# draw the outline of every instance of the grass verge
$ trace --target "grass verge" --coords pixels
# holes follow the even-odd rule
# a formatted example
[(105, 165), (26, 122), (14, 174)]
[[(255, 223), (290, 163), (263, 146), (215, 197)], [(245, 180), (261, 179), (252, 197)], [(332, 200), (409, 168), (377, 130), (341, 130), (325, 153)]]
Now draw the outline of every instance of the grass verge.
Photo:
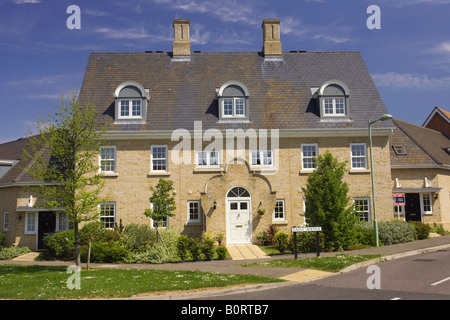
[(343, 269), (353, 264), (381, 257), (381, 255), (350, 255), (341, 254), (331, 257), (326, 257), (310, 258), (294, 260), (289, 259), (285, 260), (275, 260), (267, 261), (259, 263), (243, 264), (242, 266), (247, 267), (282, 267), (305, 268), (315, 269), (324, 271), (333, 272), (338, 272)]
[(254, 284), (279, 282), (283, 280), (262, 277), (255, 275), (232, 275), (191, 271), (176, 271), (129, 269), (96, 269), (92, 271), (80, 271), (80, 289), (68, 289), (67, 282), (70, 276), (75, 274), (69, 274), (66, 267), (29, 266), (13, 265), (0, 265), (0, 299), (65, 299), (96, 298), (129, 297), (138, 294), (162, 291), (187, 290), (203, 288), (220, 287), (243, 284)]

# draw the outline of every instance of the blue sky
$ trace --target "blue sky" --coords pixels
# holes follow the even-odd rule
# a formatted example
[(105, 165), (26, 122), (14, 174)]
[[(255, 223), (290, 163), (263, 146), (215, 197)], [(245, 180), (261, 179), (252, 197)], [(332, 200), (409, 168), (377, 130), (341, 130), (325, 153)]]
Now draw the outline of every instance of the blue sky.
[[(186, 18), (191, 20), (191, 49), (203, 51), (261, 51), (262, 35), (261, 23), (263, 19), (281, 19), (281, 38), (283, 51), (297, 50), (316, 51), (360, 51), (376, 84), (389, 112), (399, 119), (421, 125), (435, 105), (450, 111), (450, 0), (255, 0), (121, 0), (0, 0), (0, 143), (24, 136), (40, 114), (45, 116), (53, 111), (60, 95), (80, 88), (89, 52), (114, 52), (171, 51), (173, 38), (172, 18)], [(377, 5), (381, 12), (381, 29), (368, 30), (366, 22), (371, 15), (365, 12), (370, 5)], [(69, 5), (77, 5), (81, 12), (81, 29), (68, 30), (66, 22), (71, 15), (66, 12)]]

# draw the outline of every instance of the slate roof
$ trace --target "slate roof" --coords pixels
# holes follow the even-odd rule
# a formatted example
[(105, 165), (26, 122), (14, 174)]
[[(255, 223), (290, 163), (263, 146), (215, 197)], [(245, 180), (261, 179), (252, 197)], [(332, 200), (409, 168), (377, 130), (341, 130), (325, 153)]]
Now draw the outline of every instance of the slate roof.
[(0, 178), (0, 185), (9, 185), (15, 183), (20, 183), (35, 182), (26, 172), (21, 170), (29, 165), (29, 161), (24, 158), (24, 150), (27, 146), (29, 139), (27, 138), (20, 138), (20, 139), (1, 144), (0, 145), (0, 159), (5, 160), (14, 161), (15, 163), (9, 171), (5, 175)]
[[(367, 121), (375, 119), (388, 112), (359, 52), (287, 52), (282, 54), (282, 61), (269, 61), (257, 52), (223, 53), (192, 53), (190, 62), (173, 61), (170, 52), (140, 52), (136, 53), (91, 53), (88, 62), (79, 98), (81, 103), (93, 103), (101, 115), (101, 120), (114, 119), (114, 99), (113, 94), (118, 85), (126, 81), (136, 81), (151, 91), (146, 124), (113, 124), (110, 130), (117, 131), (164, 131), (184, 128), (190, 130), (194, 129), (194, 121), (202, 121), (203, 129), (214, 128), (225, 129), (229, 126), (275, 129), (358, 129), (367, 128)], [(345, 83), (350, 91), (349, 103), (351, 121), (343, 122), (330, 122), (320, 121), (319, 113), (311, 92), (311, 87), (318, 87), (333, 78)], [(250, 123), (233, 125), (218, 123), (218, 101), (216, 95), (216, 88), (220, 88), (224, 83), (231, 80), (240, 81), (246, 85), (249, 91)], [(389, 128), (394, 127), (390, 121), (376, 123), (373, 127)]]
[[(450, 139), (440, 132), (403, 121), (397, 119), (393, 119), (393, 122), (397, 128), (391, 136), (390, 139), (390, 150), (391, 166), (425, 166), (429, 165), (434, 166), (436, 165), (450, 168), (450, 154), (445, 150), (450, 147)], [(397, 155), (391, 146), (400, 145), (404, 146), (407, 155)]]

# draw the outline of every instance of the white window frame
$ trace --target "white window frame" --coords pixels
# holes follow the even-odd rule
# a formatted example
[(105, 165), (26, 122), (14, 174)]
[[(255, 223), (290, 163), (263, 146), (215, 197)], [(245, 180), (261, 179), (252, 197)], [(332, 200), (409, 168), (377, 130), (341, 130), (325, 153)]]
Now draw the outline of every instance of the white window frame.
[[(116, 173), (117, 171), (117, 150), (116, 146), (101, 146), (99, 149), (99, 172), (106, 173)], [(111, 159), (103, 159), (102, 156), (102, 150), (104, 150), (105, 149), (113, 149), (113, 158)], [(114, 170), (103, 170), (102, 165), (102, 161), (111, 161), (113, 162)]]
[[(246, 116), (246, 101), (245, 97), (228, 97), (222, 99), (222, 118), (245, 118)], [(232, 114), (225, 114), (225, 101), (228, 100), (232, 100)], [(243, 114), (239, 113), (239, 114), (236, 112), (237, 108), (237, 101), (242, 101), (242, 108)]]
[[(116, 217), (117, 211), (116, 202), (103, 202), (98, 205), (99, 219), (99, 221), (102, 221), (106, 229), (113, 230), (115, 226), (116, 221)], [(102, 206), (111, 206), (112, 204), (114, 212), (113, 216), (109, 215), (102, 215)], [(112, 227), (107, 227), (105, 223), (106, 222), (102, 220), (102, 218), (106, 218), (111, 219), (109, 218), (113, 217)], [(112, 223), (108, 221), (108, 225), (110, 225)]]
[[(274, 167), (274, 154), (273, 150), (250, 150), (250, 163), (251, 167), (258, 168), (270, 168)], [(254, 164), (254, 160), (258, 159), (258, 155), (259, 157), (260, 164)], [(264, 164), (265, 160), (266, 159), (271, 159), (270, 164)], [(267, 153), (270, 152), (270, 157), (265, 157), (265, 153)], [(254, 157), (254, 153), (258, 154), (257, 155), (256, 159)]]
[[(150, 157), (151, 155), (150, 164), (150, 172), (168, 172), (169, 168), (168, 167), (168, 146), (166, 145), (152, 145), (151, 148)], [(153, 156), (154, 150), (156, 148), (165, 148), (165, 157), (163, 158), (154, 158), (154, 154)], [(164, 160), (165, 162), (165, 169), (163, 170), (155, 170), (153, 161), (154, 161), (157, 160), (159, 161)]]
[[(347, 116), (346, 115), (346, 98), (344, 97), (324, 97), (323, 100), (323, 106), (324, 116), (343, 117)], [(337, 113), (337, 99), (342, 100), (343, 108), (343, 113)], [(326, 109), (327, 100), (331, 100), (331, 105), (332, 103), (331, 109), (332, 107), (332, 112), (330, 113), (328, 112), (327, 114), (327, 107)]]
[[(26, 212), (25, 215), (25, 234), (37, 234), (38, 230), (38, 213), (36, 212)], [(31, 219), (34, 219), (34, 224), (29, 225)], [(31, 230), (30, 226), (32, 226), (34, 230)], [(33, 222), (32, 220), (31, 223)]]
[[(353, 198), (353, 207), (355, 211), (360, 219), (360, 221), (364, 221), (371, 222), (371, 207), (370, 198), (368, 197), (355, 197), (357, 198)], [(356, 210), (356, 204), (355, 206), (356, 201), (367, 201), (367, 213), (366, 212), (365, 210)], [(363, 218), (365, 217), (364, 213), (366, 213), (367, 215), (367, 220)], [(361, 214), (362, 212), (362, 216)]]
[[(433, 205), (432, 194), (430, 193), (420, 193), (420, 196), (421, 210), (423, 214), (429, 215), (433, 214)], [(425, 201), (428, 201), (424, 198), (428, 198), (429, 204), (429, 210), (425, 210), (426, 204), (425, 206)]]
[[(285, 200), (283, 199), (276, 199), (276, 204), (273, 213), (273, 221), (285, 221), (286, 219), (286, 213)], [(281, 217), (276, 217), (276, 209), (278, 208), (278, 204), (280, 203), (282, 204), (282, 208)]]
[[(317, 164), (314, 164), (314, 160), (313, 159), (318, 157), (318, 144), (302, 144), (301, 147), (301, 152), (302, 170), (308, 171), (309, 170), (313, 171), (313, 170), (317, 169)], [(315, 149), (315, 156), (305, 156), (305, 153), (304, 148), (306, 148), (307, 147), (314, 147)], [(305, 165), (305, 159), (312, 159), (313, 161), (314, 167), (310, 168), (306, 168)]]
[[(221, 165), (221, 156), (220, 151), (216, 150), (212, 150), (208, 151), (197, 151), (196, 156), (196, 167), (199, 168), (219, 168)], [(217, 164), (211, 164), (211, 154), (212, 152), (216, 152), (217, 154)], [(206, 164), (201, 164), (199, 163), (200, 155), (201, 154), (206, 154)]]
[(9, 226), (10, 214), (8, 211), (4, 211), (3, 227), (3, 231), (7, 231), (9, 230)]
[(64, 231), (69, 229), (69, 217), (67, 213), (63, 212), (60, 212), (56, 214), (56, 232)]
[[(201, 204), (200, 200), (188, 200), (187, 203), (187, 222), (190, 223), (200, 223), (201, 221)], [(197, 215), (197, 218), (191, 218), (191, 204), (196, 204), (197, 206), (197, 213), (193, 213)]]
[[(143, 99), (136, 98), (132, 98), (128, 99), (124, 98), (126, 99), (119, 99), (118, 104), (119, 102), (118, 114), (118, 118), (121, 119), (142, 119), (143, 117)], [(140, 105), (140, 115), (133, 115), (133, 101), (139, 101)], [(122, 102), (128, 102), (128, 107), (127, 105), (128, 111), (128, 115), (122, 115)]]
[[(367, 147), (366, 143), (351, 143), (350, 146), (350, 155), (351, 169), (354, 170), (367, 170), (368, 163), (367, 162)], [(355, 158), (364, 158), (364, 167), (354, 167), (353, 163), (353, 159)], [(363, 156), (359, 155), (353, 155), (353, 147), (356, 146), (363, 146), (364, 154)]]

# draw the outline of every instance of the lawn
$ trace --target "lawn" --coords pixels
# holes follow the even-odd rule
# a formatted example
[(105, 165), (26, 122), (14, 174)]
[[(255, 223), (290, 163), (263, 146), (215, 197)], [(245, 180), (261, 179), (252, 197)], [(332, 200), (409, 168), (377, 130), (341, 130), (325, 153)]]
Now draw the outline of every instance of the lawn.
[(381, 257), (381, 255), (350, 255), (341, 254), (331, 257), (324, 257), (312, 258), (293, 260), (289, 259), (285, 260), (274, 260), (257, 263), (245, 264), (242, 266), (249, 267), (282, 267), (305, 268), (315, 269), (324, 271), (333, 272), (338, 272), (343, 269), (353, 264)]
[(0, 299), (69, 299), (92, 298), (128, 297), (138, 294), (163, 291), (183, 290), (216, 287), (223, 287), (233, 285), (279, 282), (283, 280), (262, 277), (255, 275), (232, 275), (191, 271), (173, 271), (129, 269), (97, 269), (90, 271), (81, 271), (80, 282), (80, 289), (68, 289), (67, 280), (72, 274), (67, 273), (67, 267), (26, 266), (10, 265), (0, 265)]

